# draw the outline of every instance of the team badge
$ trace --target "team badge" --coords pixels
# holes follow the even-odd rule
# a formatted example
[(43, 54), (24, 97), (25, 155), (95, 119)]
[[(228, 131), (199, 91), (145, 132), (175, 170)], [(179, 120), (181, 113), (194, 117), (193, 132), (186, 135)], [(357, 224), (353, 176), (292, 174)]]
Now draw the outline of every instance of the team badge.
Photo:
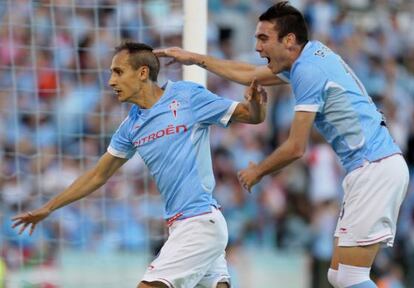
[(177, 100), (173, 100), (169, 106), (169, 107), (173, 114), (174, 118), (177, 118), (177, 113), (179, 106), (180, 108), (180, 104)]

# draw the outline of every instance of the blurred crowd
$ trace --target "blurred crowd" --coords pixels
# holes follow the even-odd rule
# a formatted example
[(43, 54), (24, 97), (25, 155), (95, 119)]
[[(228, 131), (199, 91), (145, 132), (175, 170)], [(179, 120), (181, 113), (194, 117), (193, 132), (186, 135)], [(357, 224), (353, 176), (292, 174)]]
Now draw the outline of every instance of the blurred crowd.
[[(33, 265), (54, 265), (61, 248), (90, 249), (104, 253), (123, 250), (130, 251), (149, 249), (156, 253), (166, 236), (162, 204), (155, 185), (138, 155), (132, 159), (100, 190), (87, 198), (57, 211), (41, 224), (32, 237), (11, 229), (10, 216), (37, 207), (65, 188), (78, 176), (94, 164), (105, 151), (112, 135), (128, 111), (128, 104), (119, 104), (107, 85), (112, 49), (124, 39), (131, 39), (157, 47), (182, 46), (183, 5), (181, 0), (59, 0), (17, 0), (0, 2), (0, 260), (10, 271)], [(332, 251), (333, 236), (342, 196), (341, 182), (345, 174), (328, 144), (315, 132), (304, 157), (279, 173), (265, 178), (249, 194), (241, 188), (235, 173), (251, 161), (259, 162), (287, 137), (293, 113), (294, 100), (289, 85), (268, 88), (269, 100), (266, 123), (258, 125), (232, 125), (227, 129), (213, 127), (211, 135), (211, 144), (216, 180), (215, 196), (223, 207), (230, 233), (229, 254), (245, 247), (270, 247), (278, 251), (301, 251), (309, 256), (309, 268), (313, 279), (310, 287), (327, 288), (326, 274)], [(410, 169), (414, 171), (414, 3), (409, 0), (292, 0), (291, 4), (299, 8), (307, 18), (312, 38), (322, 41), (343, 57), (362, 81), (373, 99), (386, 116), (389, 129), (406, 156)], [(241, 60), (256, 64), (264, 64), (254, 50), (254, 33), (257, 17), (274, 2), (267, 0), (209, 0), (208, 37), (209, 54), (222, 58)], [(402, 209), (394, 248), (382, 250), (372, 270), (380, 288), (414, 287), (414, 194), (411, 186)], [(218, 95), (238, 100), (243, 99), (244, 87), (209, 74), (207, 87)], [(163, 66), (159, 82), (181, 79), (181, 66)]]

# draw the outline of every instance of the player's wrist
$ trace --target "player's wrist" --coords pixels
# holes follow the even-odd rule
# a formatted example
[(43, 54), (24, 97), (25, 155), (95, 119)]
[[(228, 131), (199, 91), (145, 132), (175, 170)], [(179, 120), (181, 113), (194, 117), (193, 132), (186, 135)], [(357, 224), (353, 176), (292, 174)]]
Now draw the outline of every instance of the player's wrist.
[(256, 167), (256, 173), (258, 181), (260, 181), (266, 174), (265, 170), (264, 170), (260, 164), (259, 163)]
[(202, 68), (206, 69), (207, 67), (207, 57), (205, 55), (199, 54), (192, 52), (190, 59), (191, 63), (196, 65)]
[(48, 214), (49, 215), (55, 210), (56, 210), (51, 203), (45, 203), (47, 204), (42, 207)]

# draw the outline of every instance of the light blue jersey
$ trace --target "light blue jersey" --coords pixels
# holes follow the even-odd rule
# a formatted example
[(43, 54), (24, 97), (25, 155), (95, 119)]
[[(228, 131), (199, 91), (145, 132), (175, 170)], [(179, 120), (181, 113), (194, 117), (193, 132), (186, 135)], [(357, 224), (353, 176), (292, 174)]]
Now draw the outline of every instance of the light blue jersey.
[(319, 41), (312, 41), (307, 43), (298, 59), (294, 63), (290, 71), (277, 74), (280, 78), (290, 83), (296, 100), (295, 111), (305, 111), (316, 112), (315, 125), (318, 130), (331, 145), (336, 153), (340, 158), (343, 165), (348, 172), (362, 165), (365, 160), (372, 162), (396, 153), (401, 153), (400, 149), (394, 142), (385, 124), (383, 117), (367, 93), (363, 85), (354, 73), (342, 59)]
[(181, 219), (210, 212), (213, 205), (217, 207), (217, 201), (211, 196), (215, 186), (210, 149), (209, 134), (211, 123), (226, 127), (238, 103), (215, 95), (200, 85), (189, 82), (182, 81), (178, 82), (168, 82), (161, 98), (149, 109), (141, 109), (134, 104), (128, 115), (113, 136), (107, 151), (116, 157), (131, 158), (137, 151), (150, 171), (165, 202), (165, 219), (178, 215), (182, 215), (177, 219)]

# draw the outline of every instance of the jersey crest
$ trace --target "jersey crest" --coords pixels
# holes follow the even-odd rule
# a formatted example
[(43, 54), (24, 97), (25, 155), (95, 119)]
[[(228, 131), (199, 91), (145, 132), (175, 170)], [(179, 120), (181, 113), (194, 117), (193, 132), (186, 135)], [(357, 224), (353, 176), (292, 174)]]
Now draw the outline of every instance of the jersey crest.
[(180, 102), (178, 102), (178, 101), (174, 99), (169, 106), (169, 107), (173, 114), (173, 116), (176, 120), (177, 116), (177, 113), (178, 109), (180, 106)]

